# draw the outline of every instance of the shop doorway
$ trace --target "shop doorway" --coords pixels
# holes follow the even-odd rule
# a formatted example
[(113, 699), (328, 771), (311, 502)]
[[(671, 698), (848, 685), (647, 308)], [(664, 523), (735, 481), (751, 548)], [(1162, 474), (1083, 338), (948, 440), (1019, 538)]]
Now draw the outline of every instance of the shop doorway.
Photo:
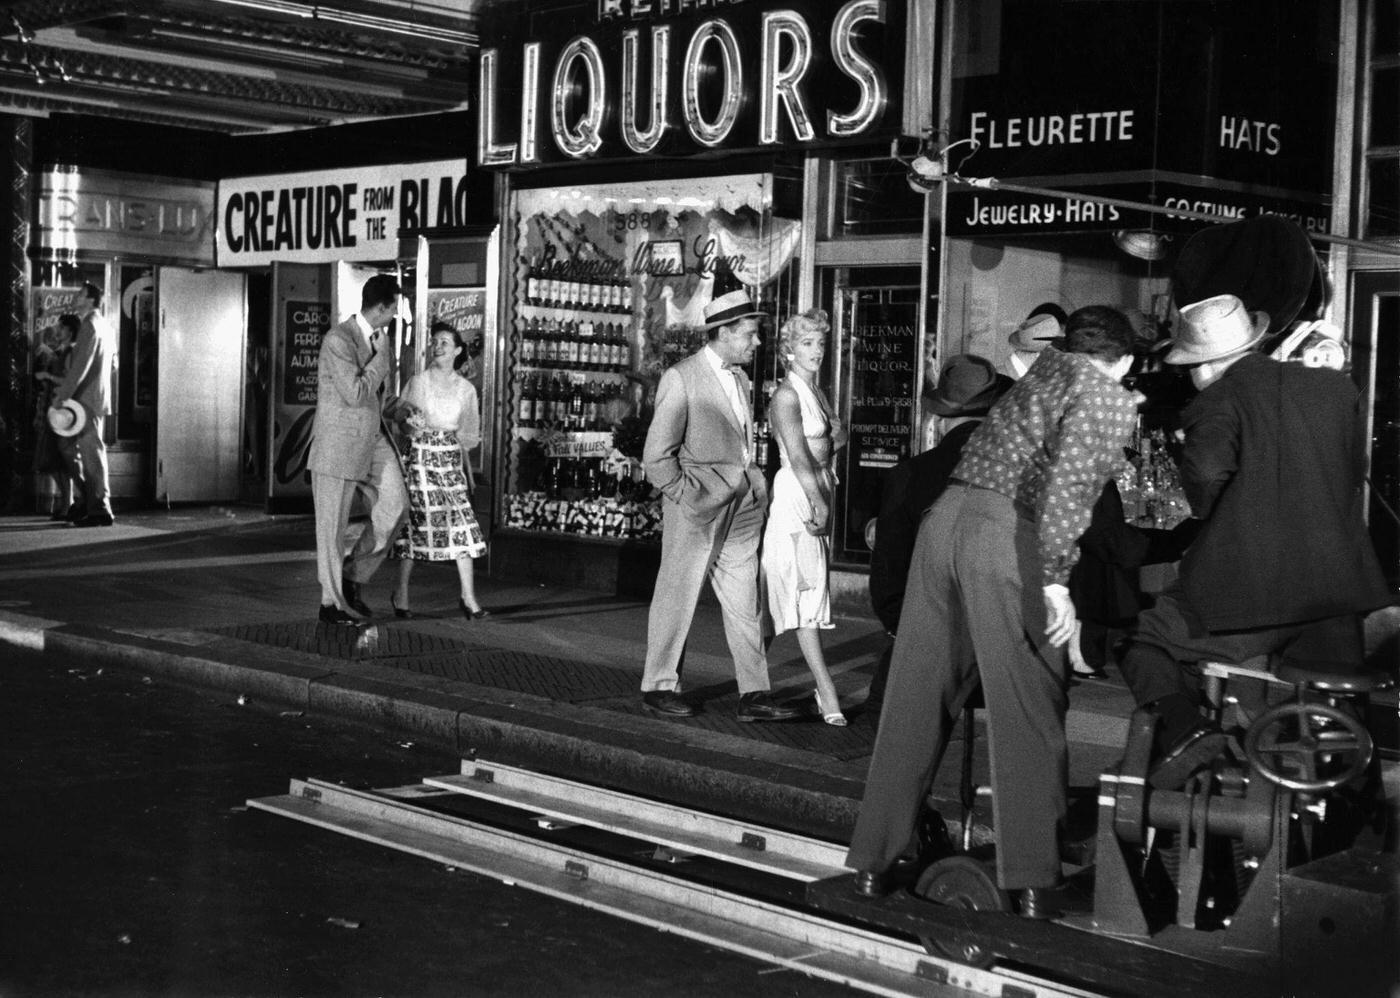
[(1370, 448), (1368, 515), (1370, 532), (1387, 579), (1393, 585), (1400, 581), (1400, 271), (1372, 272), (1355, 272), (1352, 287), (1352, 377), (1372, 402), (1366, 429)]
[(832, 313), (834, 347), (828, 354), (833, 403), (850, 435), (847, 446), (839, 456), (831, 560), (839, 566), (869, 566), (868, 528), (878, 514), (888, 470), (911, 455), (916, 406), (920, 342), (920, 272), (917, 266), (831, 268), (820, 275), (823, 305)]
[(156, 399), (155, 498), (166, 503), (197, 501), (236, 501), (239, 496), (246, 319), (245, 279), (242, 273), (160, 267), (155, 275), (159, 349)]

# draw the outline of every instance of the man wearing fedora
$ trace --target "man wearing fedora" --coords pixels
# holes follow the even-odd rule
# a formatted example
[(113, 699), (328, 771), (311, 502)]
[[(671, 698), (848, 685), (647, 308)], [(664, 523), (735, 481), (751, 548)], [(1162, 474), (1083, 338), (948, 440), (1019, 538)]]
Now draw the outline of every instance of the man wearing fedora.
[(869, 590), (874, 611), (891, 638), (877, 666), (864, 706), (864, 714), (877, 718), (882, 709), (887, 678), (905, 594), (909, 569), (920, 520), (947, 487), (965, 444), (993, 403), (1011, 387), (1013, 379), (997, 373), (991, 361), (973, 354), (956, 355), (945, 364), (935, 389), (928, 395), (928, 408), (938, 419), (941, 438), (935, 447), (899, 463), (890, 471), (884, 483), (869, 576)]
[[(718, 600), (740, 694), (738, 717), (740, 721), (776, 721), (796, 717), (799, 710), (773, 700), (762, 639), (758, 579), (758, 554), (768, 500), (765, 476), (755, 464), (749, 380), (743, 372), (759, 345), (761, 315), (744, 290), (735, 290), (717, 297), (703, 310), (708, 345), (666, 370), (658, 386), (653, 419), (645, 441), (643, 459), (648, 480), (662, 493), (663, 520), (661, 561), (648, 617), (647, 650), (641, 686), (645, 710), (664, 717), (691, 717), (697, 709), (680, 696), (680, 674), (684, 648), (702, 586), (707, 577)], [(827, 510), (813, 511), (824, 520)]]
[(1001, 372), (1014, 380), (1018, 380), (1026, 374), (1040, 352), (1063, 339), (1067, 317), (1065, 312), (1059, 305), (1048, 301), (1034, 308), (1012, 333), (1008, 339), (1011, 351)]
[(63, 449), (71, 479), (84, 498), (84, 514), (73, 521), (80, 527), (112, 526), (114, 519), (110, 503), (108, 465), (103, 435), (105, 417), (110, 413), (109, 400), (111, 330), (100, 311), (103, 291), (91, 283), (85, 283), (76, 304), (81, 323), (66, 373), (54, 393), (52, 405), (60, 408), (71, 401), (82, 407), (84, 418), (70, 446)]
[(965, 445), (951, 482), (919, 525), (890, 672), (887, 698), (846, 863), (857, 872), (856, 891), (871, 896), (882, 894), (897, 875), (897, 861), (918, 847), (915, 827), (955, 721), (980, 674), (987, 712), (997, 837), (997, 881), (1002, 890), (1017, 891), (1020, 915), (1043, 919), (1058, 916), (1062, 901), (1059, 832), (1067, 811), (1066, 675), (1063, 655), (1053, 652), (1073, 635), (1076, 615), (1066, 584), (1077, 555), (1076, 540), (1089, 524), (1091, 509), (1135, 429), (1138, 398), (1119, 383), (1132, 363), (1133, 330), (1123, 314), (1108, 306), (1089, 306), (1069, 316), (1063, 350), (1043, 350), (1027, 374), (996, 402)]
[(1204, 522), (1183, 557), (1178, 580), (1140, 617), (1138, 632), (1121, 668), (1138, 704), (1156, 708), (1158, 759), (1148, 778), (1159, 789), (1176, 789), (1220, 752), (1227, 738), (1201, 718), (1197, 663), (1208, 660), (1238, 663), (1255, 656), (1279, 653), (1287, 661), (1330, 672), (1355, 672), (1364, 658), (1360, 615), (1391, 602), (1362, 518), (1362, 486), (1366, 448), (1361, 394), (1343, 373), (1277, 361), (1254, 350), (1270, 331), (1268, 314), (1248, 311), (1239, 297), (1224, 293), (1182, 307), (1179, 331), (1164, 361), (1186, 367), (1199, 394), (1183, 411), (1184, 450), (1180, 476), (1194, 517)]

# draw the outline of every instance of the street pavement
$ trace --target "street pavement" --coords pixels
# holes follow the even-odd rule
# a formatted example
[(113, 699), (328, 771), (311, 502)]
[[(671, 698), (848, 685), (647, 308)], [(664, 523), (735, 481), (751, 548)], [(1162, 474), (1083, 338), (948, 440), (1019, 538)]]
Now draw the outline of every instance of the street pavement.
[[(717, 604), (702, 600), (687, 648), (684, 691), (703, 711), (693, 720), (665, 720), (643, 712), (638, 687), (645, 647), (647, 604), (609, 594), (494, 580), (478, 562), (478, 594), (493, 616), (468, 622), (456, 609), (456, 573), (451, 566), (419, 565), (412, 579), (413, 620), (397, 620), (388, 607), (394, 567), (390, 562), (366, 588), (366, 600), (376, 612), (371, 626), (359, 629), (319, 625), (312, 522), (305, 516), (272, 517), (247, 506), (199, 506), (126, 513), (110, 528), (71, 529), (37, 516), (0, 518), (0, 644), (35, 649), (75, 666), (125, 669), (153, 679), (213, 690), (234, 703), (269, 705), (368, 722), (401, 740), (433, 745), (458, 755), (523, 766), (844, 841), (856, 815), (874, 737), (874, 722), (859, 709), (886, 638), (873, 615), (842, 616), (824, 636), (830, 667), (852, 723), (844, 729), (825, 726), (815, 715), (790, 722), (741, 724), (736, 717), (737, 697)], [(1078, 684), (1070, 690), (1071, 785), (1091, 802), (1099, 771), (1118, 758), (1131, 702), (1119, 681)], [(809, 697), (812, 684), (792, 634), (780, 636), (770, 650), (772, 686), (783, 698)], [(956, 738), (933, 791), (943, 815), (956, 819), (961, 738)], [(984, 799), (974, 817), (975, 839), (990, 836), (991, 807)], [(979, 722), (973, 774), (985, 781), (986, 749)]]

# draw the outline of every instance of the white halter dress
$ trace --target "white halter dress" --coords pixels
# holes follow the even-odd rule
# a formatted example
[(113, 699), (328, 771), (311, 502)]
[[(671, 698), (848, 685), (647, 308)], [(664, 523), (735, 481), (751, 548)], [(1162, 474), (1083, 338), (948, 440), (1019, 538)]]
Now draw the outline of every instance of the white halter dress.
[[(790, 459), (779, 438), (778, 445), (781, 464), (775, 476), (771, 503), (763, 541), (762, 563), (768, 606), (775, 634), (797, 628), (831, 628), (828, 576), (829, 542), (827, 535), (813, 535), (805, 528), (811, 514), (810, 503), (790, 465)], [(832, 423), (822, 404), (805, 381), (790, 373), (787, 380), (797, 393), (804, 437), (809, 440), (833, 439)], [(828, 494), (834, 485), (835, 477), (829, 463), (818, 468), (818, 473), (825, 477)]]

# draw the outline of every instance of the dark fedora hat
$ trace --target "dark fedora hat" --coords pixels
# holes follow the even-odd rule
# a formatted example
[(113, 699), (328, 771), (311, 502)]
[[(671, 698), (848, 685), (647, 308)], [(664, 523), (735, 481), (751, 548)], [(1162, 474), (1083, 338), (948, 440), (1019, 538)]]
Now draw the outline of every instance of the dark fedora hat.
[(944, 365), (938, 384), (930, 395), (929, 409), (939, 416), (952, 417), (984, 413), (1013, 383), (1011, 379), (998, 374), (990, 361), (977, 355), (966, 354), (953, 357)]
[(1201, 230), (1189, 238), (1180, 251), (1172, 275), (1172, 293), (1177, 309), (1221, 295), (1235, 295), (1249, 313), (1264, 312), (1270, 317), (1268, 334), (1280, 333), (1293, 323), (1308, 299), (1320, 297), (1312, 293), (1321, 268), (1306, 233), (1297, 224), (1280, 216), (1266, 214)]

